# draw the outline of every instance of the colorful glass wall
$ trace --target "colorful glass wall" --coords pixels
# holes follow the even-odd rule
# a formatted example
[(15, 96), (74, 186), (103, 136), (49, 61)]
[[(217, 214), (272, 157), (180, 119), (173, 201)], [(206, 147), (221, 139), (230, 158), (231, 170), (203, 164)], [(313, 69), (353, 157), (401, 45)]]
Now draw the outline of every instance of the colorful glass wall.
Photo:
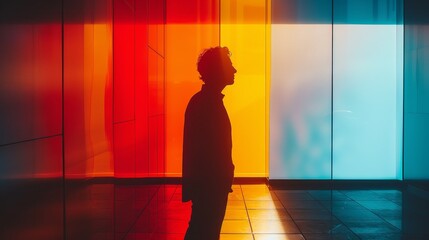
[[(401, 177), (402, 115), (402, 31), (401, 0), (362, 1), (264, 0), (241, 1), (195, 0), (185, 2), (172, 0), (97, 0), (83, 1), (43, 1), (59, 12), (48, 12), (46, 17), (29, 15), (26, 21), (6, 11), (2, 19), (2, 52), (9, 57), (2, 60), (2, 74), (8, 81), (2, 81), (2, 102), (11, 102), (1, 105), (1, 146), (3, 155), (19, 159), (27, 158), (26, 152), (14, 149), (23, 144), (41, 143), (43, 147), (25, 146), (43, 155), (52, 154), (49, 160), (38, 160), (34, 163), (40, 171), (27, 169), (28, 163), (2, 162), (5, 176), (32, 175), (62, 177), (63, 163), (66, 178), (111, 177), (123, 178), (181, 176), (183, 116), (188, 99), (202, 86), (195, 66), (198, 56), (204, 48), (219, 45), (228, 46), (232, 53), (232, 61), (237, 70), (235, 84), (224, 89), (225, 103), (233, 125), (233, 157), (236, 167), (236, 176), (282, 179), (397, 179)], [(31, 5), (23, 1), (15, 4), (2, 3), (3, 9), (24, 8), (23, 16), (32, 12)]]
[[(187, 5), (174, 1), (90, 1), (64, 2), (64, 92), (65, 166), (67, 178), (81, 178), (101, 176), (128, 177), (181, 176), (181, 164), (183, 113), (190, 96), (199, 90), (201, 83), (195, 66), (198, 56), (204, 48), (219, 45), (221, 36), (230, 47), (236, 62), (242, 70), (242, 76), (251, 84), (237, 84), (236, 90), (232, 90), (228, 106), (236, 129), (234, 140), (237, 144), (235, 154), (238, 176), (265, 176), (265, 65), (265, 2), (245, 3), (232, 3), (238, 6), (231, 9), (224, 7), (223, 24), (227, 26), (221, 34), (219, 1), (195, 1)], [(251, 31), (261, 36), (252, 43), (252, 49), (243, 46), (244, 41), (232, 37), (237, 30), (242, 34)], [(240, 111), (243, 107), (258, 111), (247, 111), (247, 118), (255, 121), (241, 121)], [(249, 61), (240, 63), (240, 59), (260, 59), (256, 62)], [(233, 17), (235, 11), (242, 11), (239, 18)], [(253, 9), (250, 15), (242, 9)], [(253, 137), (251, 129), (258, 129)]]
[(271, 58), (272, 72), (270, 103), (270, 178), (279, 179), (402, 179), (402, 51), (403, 47), (402, 2), (386, 0), (370, 1), (319, 1), (309, 0), (303, 1), (292, 0), (288, 1), (272, 1), (272, 11)]
[(67, 178), (104, 177), (136, 177), (163, 176), (165, 171), (164, 144), (164, 34), (164, 3), (159, 1), (140, 0), (136, 1), (108, 0), (104, 1), (64, 1), (64, 102), (65, 154), (66, 174)]
[[(228, 46), (232, 53), (232, 62), (238, 71), (235, 84), (225, 89), (225, 103), (233, 124), (234, 158), (237, 177), (269, 177), (273, 179), (394, 179), (427, 180), (428, 92), (426, 61), (428, 57), (427, 4), (419, 0), (298, 0), (192, 0), (188, 1), (170, 0), (15, 0), (0, 2), (0, 197), (2, 207), (0, 230), (0, 239), (61, 239), (64, 234), (64, 220), (67, 226), (66, 237), (72, 239), (84, 232), (94, 232), (97, 228), (115, 229), (120, 239), (130, 230), (125, 226), (137, 218), (136, 213), (153, 198), (153, 189), (105, 185), (75, 190), (73, 180), (97, 177), (133, 178), (138, 177), (177, 177), (181, 175), (182, 134), (184, 110), (189, 99), (202, 85), (195, 67), (198, 56), (204, 48), (219, 45)], [(168, 187), (158, 198), (173, 197)], [(95, 201), (94, 195), (108, 196), (106, 201)], [(109, 238), (113, 232), (106, 231), (107, 235), (91, 236), (95, 238)], [(130, 202), (129, 195), (140, 196)], [(402, 5), (405, 13), (403, 30)], [(15, 202), (10, 196), (19, 196)]]
[(234, 85), (227, 87), (223, 92), (225, 96), (224, 101), (232, 123), (233, 141), (233, 159), (236, 167), (235, 175), (240, 177), (266, 177), (266, 97), (265, 92), (266, 77), (265, 73), (266, 51), (266, 18), (267, 10), (265, 1), (205, 1), (195, 0), (184, 3), (176, 1), (167, 1), (166, 44), (166, 139), (166, 176), (181, 176), (181, 168), (184, 111), (191, 96), (200, 90), (202, 83), (196, 70), (196, 65), (199, 54), (207, 48), (219, 45), (228, 47), (232, 53), (232, 63), (238, 70)]

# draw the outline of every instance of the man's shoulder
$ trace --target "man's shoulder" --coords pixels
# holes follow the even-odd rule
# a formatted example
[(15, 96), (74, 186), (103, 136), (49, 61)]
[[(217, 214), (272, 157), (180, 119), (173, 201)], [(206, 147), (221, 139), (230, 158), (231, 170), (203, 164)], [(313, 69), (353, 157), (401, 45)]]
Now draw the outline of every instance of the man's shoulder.
[(203, 100), (202, 99), (201, 92), (198, 92), (194, 94), (190, 99), (187, 105), (187, 111), (197, 108), (198, 108), (198, 106), (202, 104)]
[(188, 105), (188, 106), (192, 105), (196, 105), (200, 104), (204, 101), (204, 97), (202, 93), (201, 92), (200, 90), (199, 92), (195, 93), (190, 99)]

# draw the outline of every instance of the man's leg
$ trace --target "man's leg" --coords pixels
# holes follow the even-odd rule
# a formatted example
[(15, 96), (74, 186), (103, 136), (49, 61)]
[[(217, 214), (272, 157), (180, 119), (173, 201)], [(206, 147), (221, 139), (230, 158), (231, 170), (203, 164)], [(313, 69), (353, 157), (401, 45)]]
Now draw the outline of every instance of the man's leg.
[(200, 233), (202, 226), (204, 218), (204, 214), (202, 211), (204, 206), (201, 205), (201, 201), (195, 199), (193, 200), (192, 201), (192, 210), (188, 228), (184, 239), (187, 240), (197, 240), (202, 238), (201, 233)]
[(208, 233), (209, 238), (208, 239), (218, 240), (219, 238), (220, 233), (225, 214), (227, 204), (228, 192), (224, 192), (226, 193), (219, 194), (218, 196), (211, 198), (211, 206), (213, 210), (209, 210), (211, 214), (210, 218), (212, 219), (211, 223), (207, 226), (209, 235)]
[(192, 201), (192, 212), (190, 221), (188, 229), (185, 236), (185, 240), (218, 240), (221, 228), (225, 213), (227, 202), (228, 192), (215, 195), (203, 195), (196, 199)]

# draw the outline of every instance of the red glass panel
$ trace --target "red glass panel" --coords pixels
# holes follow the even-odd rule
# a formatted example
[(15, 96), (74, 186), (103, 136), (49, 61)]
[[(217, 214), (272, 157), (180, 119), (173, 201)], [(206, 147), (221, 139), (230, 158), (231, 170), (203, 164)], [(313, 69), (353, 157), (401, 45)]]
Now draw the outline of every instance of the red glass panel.
[(220, 0), (191, 0), (183, 1), (171, 0), (167, 0), (166, 3), (168, 9), (167, 20), (167, 24), (219, 24), (219, 10)]
[(135, 37), (136, 44), (135, 49), (135, 118), (136, 150), (136, 177), (144, 177), (148, 175), (148, 99), (148, 39), (147, 35), (148, 31), (147, 26), (148, 0), (135, 1), (136, 12)]
[(114, 169), (115, 177), (134, 177), (135, 175), (135, 127), (134, 121), (123, 122), (125, 123), (114, 124), (114, 158), (115, 160), (114, 165)]
[[(86, 174), (86, 155), (85, 128), (83, 123), (84, 115), (84, 98), (83, 94), (84, 88), (83, 84), (84, 80), (83, 61), (84, 55), (82, 50), (84, 45), (83, 18), (83, 13), (75, 11), (64, 11), (64, 17), (65, 21), (64, 30), (64, 115), (64, 144), (66, 177), (84, 177)], [(65, 7), (73, 4), (69, 1), (64, 1)], [(79, 2), (74, 2), (75, 7)], [(71, 10), (73, 8), (64, 8)]]
[(148, 13), (148, 42), (150, 48), (158, 53), (159, 55), (164, 56), (164, 16), (165, 10), (164, 1), (154, 0), (148, 0), (148, 6), (150, 10)]
[(134, 78), (135, 68), (134, 64), (135, 44), (134, 11), (135, 8), (133, 0), (128, 1), (118, 0), (114, 0), (114, 7), (113, 40), (113, 54), (114, 58), (113, 62), (114, 82), (114, 94), (113, 99), (114, 119), (114, 123), (132, 120), (134, 119), (134, 105), (135, 101), (134, 94)]

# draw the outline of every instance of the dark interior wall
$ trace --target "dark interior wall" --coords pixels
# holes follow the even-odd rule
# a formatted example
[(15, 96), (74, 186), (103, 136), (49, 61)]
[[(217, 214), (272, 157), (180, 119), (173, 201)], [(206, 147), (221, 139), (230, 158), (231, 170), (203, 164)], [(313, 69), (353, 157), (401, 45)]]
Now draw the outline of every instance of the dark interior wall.
[[(131, 177), (164, 176), (164, 39), (165, 1), (151, 0), (18, 0), (0, 2), (0, 203), (0, 239), (60, 239), (64, 236), (74, 239), (96, 232), (99, 227), (125, 233), (130, 230), (121, 228), (138, 216), (125, 214), (118, 216), (120, 225), (112, 225), (114, 213), (126, 213), (139, 208), (120, 197), (116, 205), (112, 197), (102, 203), (92, 203), (92, 194), (112, 195), (115, 190), (110, 184), (101, 189), (88, 187), (82, 192), (74, 192), (74, 181), (64, 183), (64, 179), (86, 179), (99, 176)], [(106, 218), (112, 221), (99, 221)], [(77, 200), (84, 200), (82, 204)]]
[(145, 0), (82, 0), (78, 1), (64, 0), (64, 119), (65, 177), (77, 179), (96, 177), (108, 177), (127, 178), (157, 176), (163, 176), (164, 170), (164, 65), (163, 57), (165, 1)]
[(0, 206), (0, 239), (60, 239), (63, 234), (63, 205), (62, 176), (63, 171), (62, 150), (62, 33), (61, 17), (62, 8), (60, 0), (44, 0), (40, 1), (22, 0), (0, 2)]
[(422, 0), (405, 0), (404, 5), (404, 92), (404, 179), (409, 180), (429, 180), (429, 151), (428, 147), (429, 139), (429, 45), (429, 2)]
[[(0, 6), (0, 77), (0, 174), (1, 178), (49, 178), (62, 176), (62, 152), (61, 148), (62, 134), (62, 75), (61, 60), (62, 56), (61, 47), (61, 1), (40, 1), (36, 2), (19, 0), (21, 1), (1, 1)], [(40, 11), (33, 11), (33, 9), (40, 9)]]

